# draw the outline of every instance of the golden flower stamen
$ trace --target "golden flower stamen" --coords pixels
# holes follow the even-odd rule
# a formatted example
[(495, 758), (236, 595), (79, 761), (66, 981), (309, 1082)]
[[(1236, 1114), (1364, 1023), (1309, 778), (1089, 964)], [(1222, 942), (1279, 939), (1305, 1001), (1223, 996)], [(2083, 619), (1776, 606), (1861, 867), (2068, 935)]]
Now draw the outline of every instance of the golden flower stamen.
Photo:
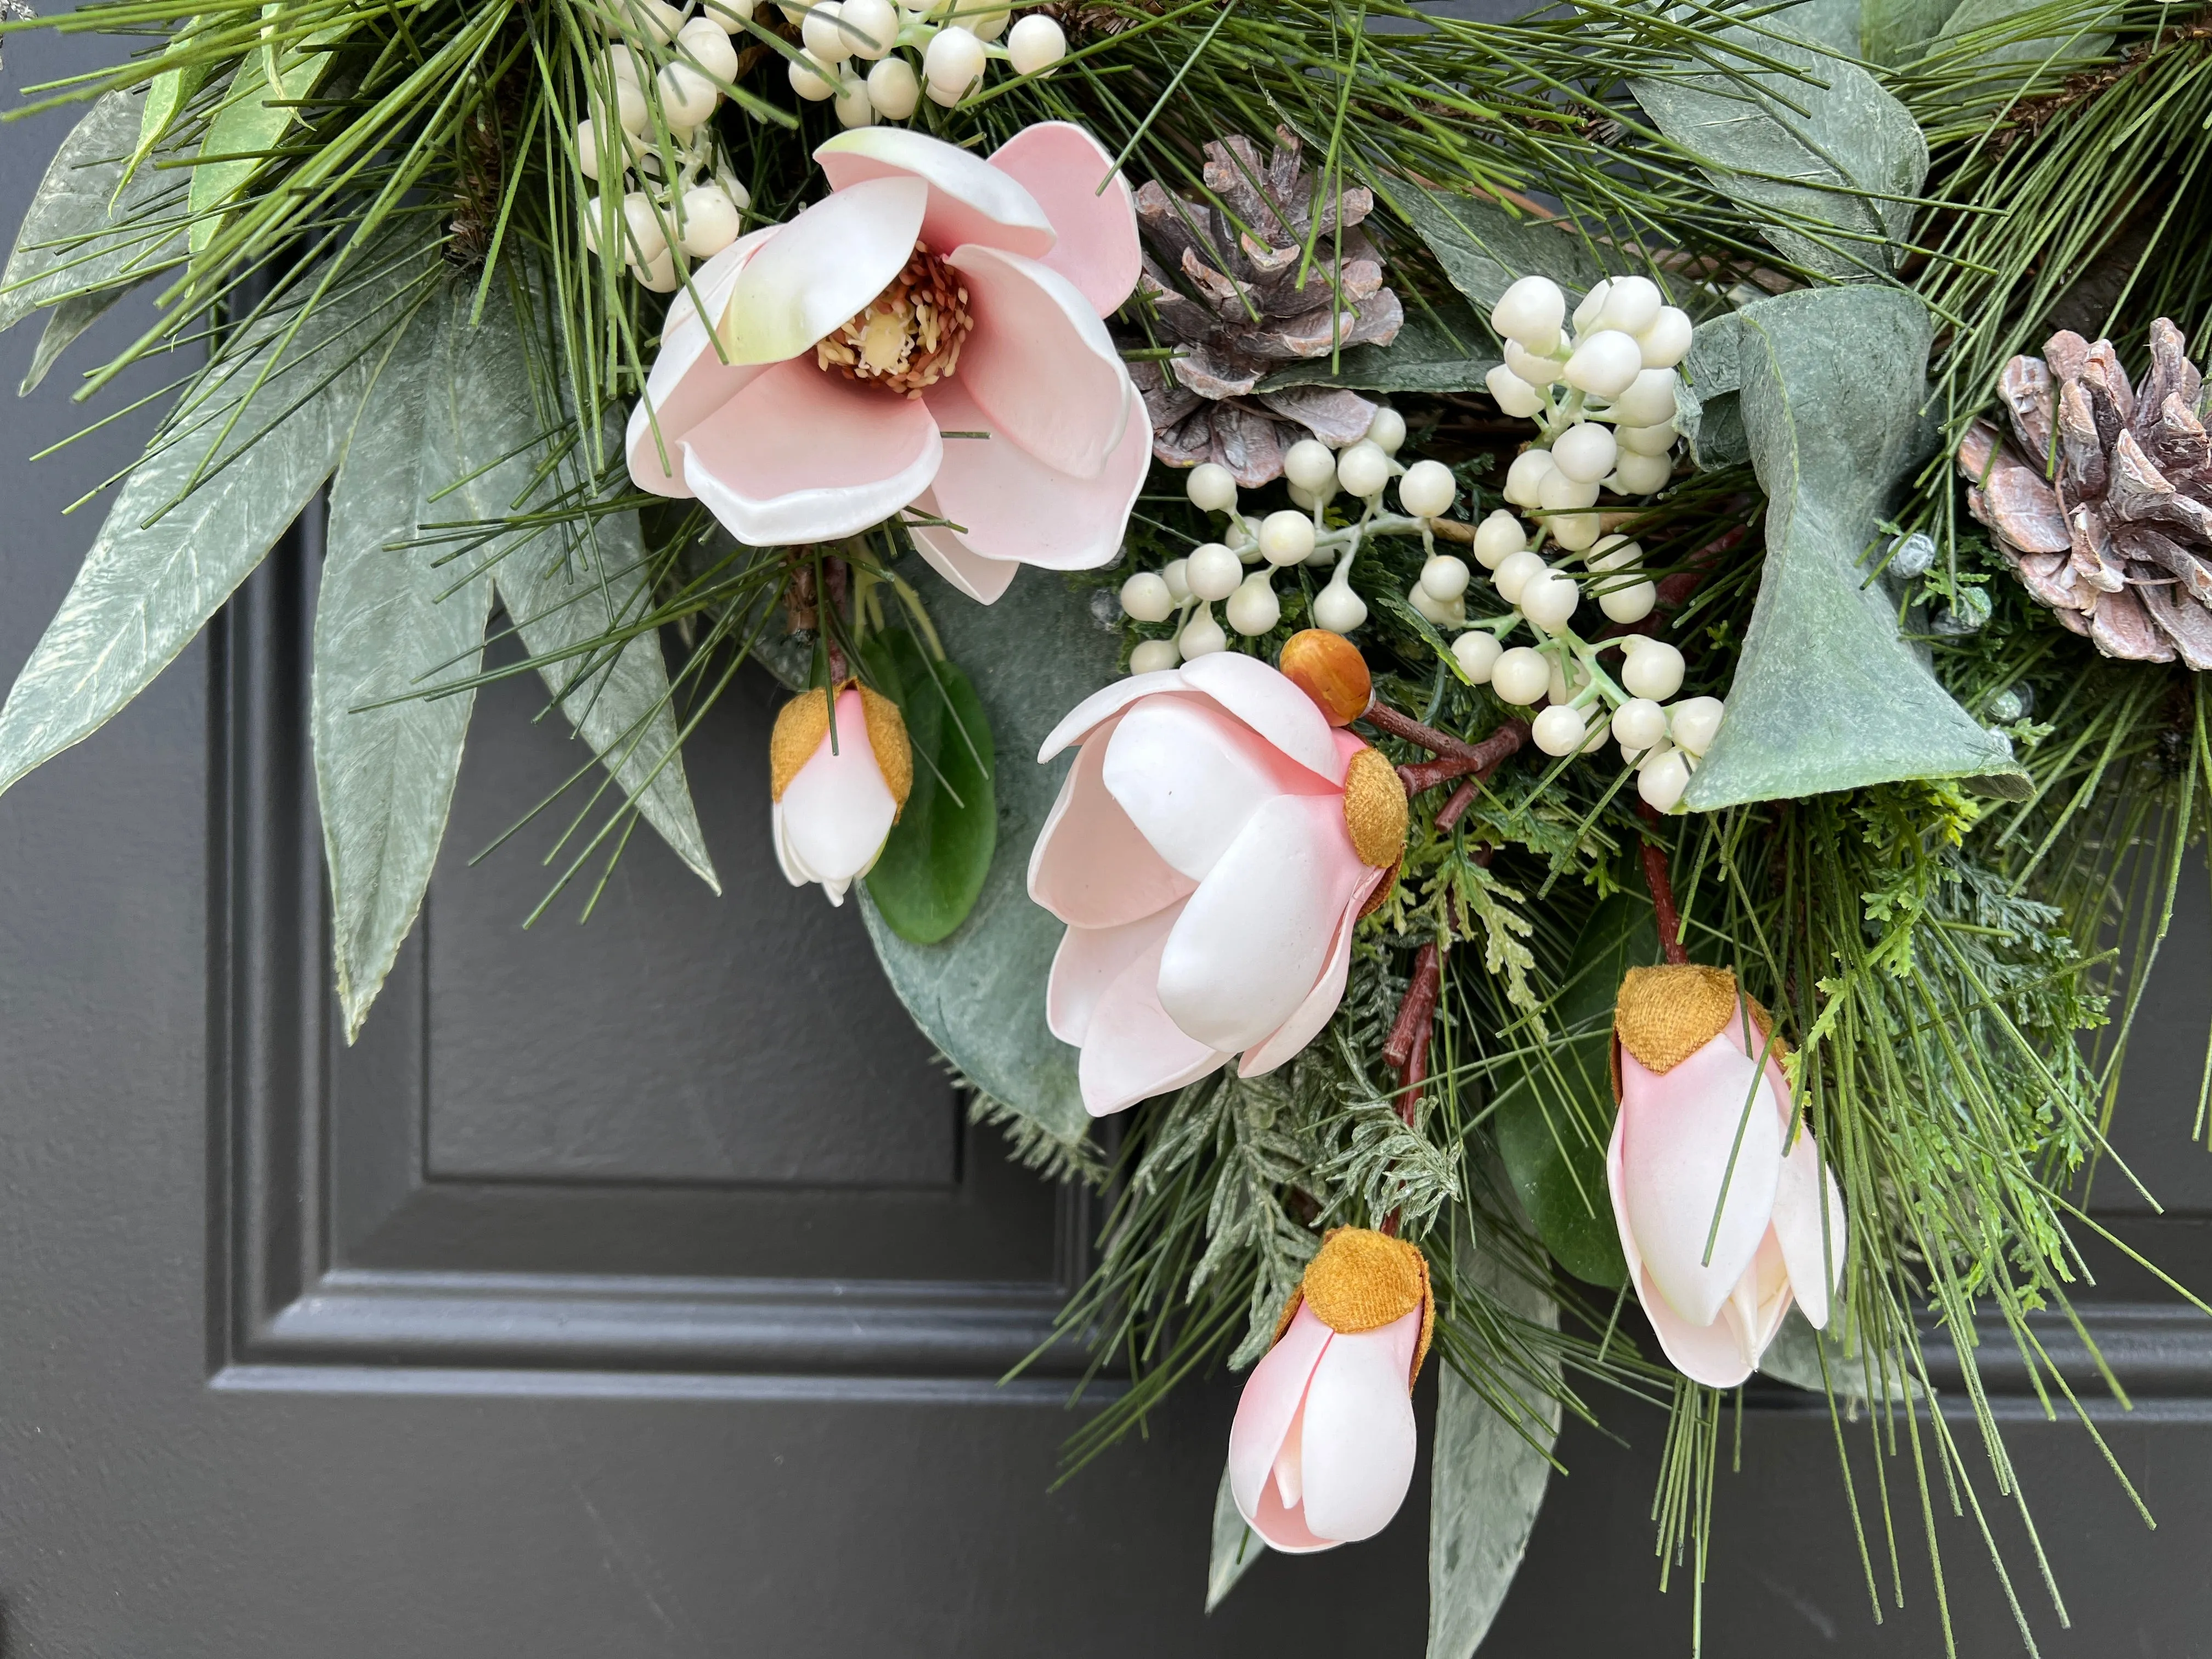
[(911, 398), (954, 374), (962, 346), (974, 325), (967, 292), (955, 272), (919, 240), (902, 272), (874, 300), (816, 346), (818, 365), (859, 381), (880, 386)]

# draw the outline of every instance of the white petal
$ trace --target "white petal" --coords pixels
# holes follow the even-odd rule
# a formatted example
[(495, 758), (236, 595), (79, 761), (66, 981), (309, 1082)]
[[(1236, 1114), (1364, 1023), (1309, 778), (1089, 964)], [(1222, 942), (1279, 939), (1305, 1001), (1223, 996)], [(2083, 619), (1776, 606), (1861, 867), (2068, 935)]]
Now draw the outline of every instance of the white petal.
[(1162, 861), (1103, 785), (1103, 772), (1108, 732), (1101, 734), (1080, 750), (1031, 849), (1027, 890), (1033, 901), (1070, 925), (1093, 929), (1116, 927), (1153, 914), (1187, 897), (1196, 884)]
[(1103, 776), (1106, 787), (1157, 853), (1173, 868), (1194, 880), (1202, 880), (1262, 804), (1285, 792), (1280, 776), (1292, 770), (1249, 729), (1201, 701), (1176, 696), (1148, 697), (1122, 716), (1107, 743)]
[(1282, 795), (1261, 805), (1192, 896), (1169, 938), (1160, 975), (1160, 999), (1178, 1025), (1197, 1041), (1231, 1052), (1250, 1048), (1286, 1023), (1305, 1001), (1327, 968), (1340, 921), (1352, 896), (1372, 872), (1351, 849), (1340, 797)]
[[(926, 562), (949, 584), (970, 599), (988, 605), (1005, 593), (1021, 567), (1018, 562), (985, 558), (970, 550), (958, 535), (945, 526), (908, 524), (908, 534)], [(945, 517), (929, 493), (926, 492), (912, 504), (915, 512), (933, 517)]]
[(792, 779), (777, 804), (792, 864), (814, 872), (814, 879), (842, 884), (832, 897), (842, 896), (842, 884), (867, 870), (879, 853), (894, 821), (896, 805), (870, 747), (857, 693), (848, 692), (838, 700), (835, 751), (829, 736)]
[(1061, 1042), (1081, 1047), (1089, 1031), (1092, 1013), (1109, 988), (1133, 963), (1164, 939), (1182, 907), (1178, 903), (1133, 921), (1110, 927), (1068, 927), (1055, 954), (1048, 983), (1048, 1026)]
[(1302, 1456), (1306, 1523), (1317, 1536), (1351, 1542), (1377, 1534), (1395, 1515), (1408, 1490), (1416, 1455), (1417, 1433), (1410, 1396), (1410, 1367), (1422, 1317), (1419, 1308), (1378, 1330), (1334, 1338), (1316, 1366), (1304, 1402)]
[(1259, 1076), (1279, 1067), (1298, 1054), (1322, 1032), (1340, 1002), (1348, 981), (1349, 958), (1361, 907), (1388, 872), (1376, 869), (1355, 893), (1340, 917), (1327, 963), (1312, 991), (1285, 1023), (1243, 1054), (1239, 1067), (1240, 1077)]
[[(663, 326), (661, 349), (650, 371), (645, 394), (632, 411), (626, 434), (626, 450), (633, 478), (645, 489), (665, 495), (689, 497), (692, 491), (684, 481), (680, 443), (694, 427), (723, 406), (763, 370), (758, 367), (723, 362), (687, 289), (676, 295)], [(712, 315), (718, 314), (750, 256), (782, 228), (771, 226), (745, 236), (695, 270), (693, 283)]]
[(1335, 1334), (1302, 1304), (1282, 1337), (1255, 1365), (1243, 1390), (1231, 1433), (1227, 1460), (1232, 1495), (1249, 1522), (1255, 1516), (1285, 1439), (1302, 1405), (1315, 1368)]
[(1040, 764), (1048, 761), (1069, 744), (1079, 740), (1121, 710), (1146, 696), (1182, 689), (1184, 669), (1177, 668), (1127, 676), (1091, 695), (1062, 718), (1041, 744), (1037, 757)]
[(1103, 471), (1085, 480), (1055, 471), (1018, 445), (992, 434), (990, 420), (968, 393), (963, 376), (957, 376), (930, 390), (925, 399), (943, 432), (985, 435), (948, 437), (927, 510), (959, 526), (957, 532), (939, 528), (930, 532), (957, 545), (974, 559), (1013, 561), (1062, 570), (1094, 568), (1112, 562), (1121, 548), (1131, 510), (1144, 484), (1151, 460), (1151, 426), (1141, 397), (1132, 384), (1127, 389), (1128, 422)]
[(1258, 659), (1238, 653), (1219, 651), (1198, 659), (1182, 669), (1186, 685), (1206, 694), (1286, 755), (1328, 781), (1340, 786), (1346, 775), (1346, 756), (1363, 744), (1340, 750), (1331, 726), (1312, 700), (1285, 676)]
[[(1772, 1226), (1796, 1298), (1814, 1328), (1826, 1328), (1832, 1290), (1840, 1281), (1847, 1243), (1844, 1209), (1832, 1172), (1824, 1166), (1810, 1132), (1800, 1128), (1795, 1145), (1783, 1162), (1774, 1202)], [(1827, 1237), (1823, 1237), (1821, 1194), (1826, 1197)]]
[(918, 180), (927, 186), (928, 197), (920, 233), (932, 251), (944, 256), (969, 243), (980, 243), (1024, 255), (1041, 256), (1052, 248), (1056, 236), (1045, 210), (1018, 179), (969, 151), (904, 127), (875, 125), (846, 131), (819, 146), (813, 155), (838, 194), (870, 181), (895, 179)]
[(1130, 375), (1103, 324), (1087, 300), (1066, 278), (1035, 260), (973, 243), (957, 250), (946, 261), (963, 276), (975, 325), (963, 348), (957, 374), (969, 393), (988, 416), (996, 441), (1010, 440), (1057, 471), (1081, 480), (1099, 477), (1117, 447), (1128, 422)]
[(901, 177), (876, 179), (833, 192), (787, 222), (744, 264), (720, 318), (720, 332), (731, 362), (742, 364), (776, 362), (805, 352), (867, 305), (902, 271), (921, 232), (928, 191), (920, 180)]
[(1717, 1037), (1662, 1075), (1651, 1073), (1625, 1050), (1620, 1056), (1624, 1098), (1620, 1115), (1625, 1208), (1646, 1270), (1663, 1296), (1690, 1326), (1710, 1325), (1755, 1255), (1771, 1220), (1781, 1164), (1782, 1127), (1765, 1076), (1741, 1053)]
[(1231, 1058), (1194, 1042), (1177, 1027), (1160, 1006), (1157, 988), (1162, 940), (1139, 955), (1106, 989), (1092, 1008), (1079, 1061), (1079, 1085), (1087, 1112), (1095, 1116), (1107, 1115), (1182, 1086), (1218, 1068)]

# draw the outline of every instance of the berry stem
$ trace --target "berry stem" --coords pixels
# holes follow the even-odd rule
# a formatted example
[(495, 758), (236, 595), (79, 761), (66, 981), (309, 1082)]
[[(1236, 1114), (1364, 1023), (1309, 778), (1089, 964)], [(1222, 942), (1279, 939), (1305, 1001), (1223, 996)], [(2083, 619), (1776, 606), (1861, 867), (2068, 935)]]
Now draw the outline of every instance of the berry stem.
[[(1690, 960), (1680, 938), (1681, 922), (1671, 886), (1667, 851), (1654, 840), (1644, 839), (1639, 848), (1644, 872), (1653, 898), (1662, 951), (1669, 965), (1686, 965)], [(1638, 815), (1649, 823), (1657, 824), (1662, 816), (1648, 803), (1638, 801)]]

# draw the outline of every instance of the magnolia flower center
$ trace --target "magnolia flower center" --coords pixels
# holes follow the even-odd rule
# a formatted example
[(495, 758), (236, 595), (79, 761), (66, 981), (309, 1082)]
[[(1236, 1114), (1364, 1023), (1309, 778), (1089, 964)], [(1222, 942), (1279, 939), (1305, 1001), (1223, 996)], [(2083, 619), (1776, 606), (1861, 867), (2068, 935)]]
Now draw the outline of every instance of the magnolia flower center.
[(873, 301), (816, 345), (819, 367), (914, 398), (954, 373), (962, 346), (973, 327), (968, 293), (951, 268), (919, 240), (902, 270)]

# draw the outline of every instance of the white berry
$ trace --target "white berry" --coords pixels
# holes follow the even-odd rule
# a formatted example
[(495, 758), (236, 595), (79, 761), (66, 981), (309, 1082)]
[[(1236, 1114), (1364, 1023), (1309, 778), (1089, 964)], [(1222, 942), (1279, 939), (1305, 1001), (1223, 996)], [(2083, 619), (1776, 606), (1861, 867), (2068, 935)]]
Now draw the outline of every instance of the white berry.
[(910, 118), (918, 106), (921, 94), (920, 81), (912, 65), (903, 57), (884, 57), (870, 69), (865, 83), (868, 96), (878, 112), (888, 120), (899, 121)]
[(1175, 668), (1181, 661), (1181, 654), (1176, 642), (1170, 639), (1140, 641), (1132, 652), (1130, 671), (1133, 675), (1160, 672)]
[(1284, 455), (1284, 475), (1291, 485), (1316, 493), (1334, 482), (1336, 458), (1326, 445), (1313, 438), (1305, 438), (1292, 444)]
[(834, 111), (842, 128), (849, 130), (874, 125), (877, 112), (867, 92), (866, 80), (848, 72), (843, 76), (833, 105)]
[(1471, 573), (1465, 562), (1451, 554), (1438, 554), (1425, 562), (1419, 580), (1419, 586), (1437, 601), (1448, 602), (1461, 599), (1468, 586)]
[(1463, 601), (1460, 599), (1437, 599), (1417, 582), (1407, 595), (1407, 601), (1416, 612), (1438, 628), (1464, 628), (1467, 620)]
[(742, 227), (738, 207), (721, 185), (707, 183), (687, 191), (682, 198), (681, 246), (685, 252), (696, 259), (708, 258), (722, 251), (736, 240)]
[(1203, 544), (1187, 557), (1184, 580), (1191, 594), (1204, 601), (1224, 600), (1237, 589), (1244, 576), (1243, 566), (1237, 555), (1220, 543)]
[(1523, 341), (1545, 339), (1557, 333), (1565, 316), (1565, 295), (1555, 283), (1541, 275), (1521, 277), (1508, 287), (1491, 312), (1491, 326), (1502, 337)]
[(705, 21), (711, 21), (728, 33), (735, 33), (743, 28), (744, 23), (754, 15), (756, 0), (704, 0), (702, 15)]
[(1364, 604), (1348, 586), (1332, 583), (1316, 597), (1312, 608), (1312, 617), (1316, 626), (1341, 635), (1346, 635), (1363, 625), (1367, 619), (1368, 611)]
[(1681, 685), (1686, 666), (1680, 650), (1665, 641), (1650, 641), (1633, 651), (1622, 665), (1621, 684), (1634, 696), (1663, 702), (1673, 696)]
[(1531, 508), (1540, 505), (1540, 491), (1542, 482), (1554, 471), (1554, 464), (1548, 449), (1531, 448), (1516, 456), (1510, 466), (1501, 490), (1508, 502)]
[(1516, 340), (1509, 339), (1503, 344), (1504, 364), (1515, 376), (1533, 387), (1540, 387), (1557, 383), (1562, 378), (1563, 364), (1552, 356), (1529, 352)]
[(629, 267), (636, 280), (651, 291), (658, 293), (673, 292), (682, 283), (675, 267), (673, 250), (665, 246), (650, 260), (641, 264), (633, 260)]
[(1657, 702), (1647, 698), (1634, 698), (1620, 705), (1614, 712), (1611, 723), (1611, 733), (1626, 751), (1639, 753), (1652, 747), (1666, 735), (1668, 721), (1665, 710)]
[(1557, 757), (1570, 755), (1581, 746), (1587, 733), (1587, 723), (1582, 710), (1571, 707), (1553, 706), (1541, 710), (1531, 722), (1531, 736), (1537, 747), (1547, 754)]
[(1654, 494), (1666, 486), (1672, 476), (1673, 467), (1671, 458), (1666, 455), (1652, 456), (1632, 453), (1623, 453), (1617, 462), (1615, 475), (1619, 492), (1625, 495), (1644, 495)]
[(1269, 573), (1262, 569), (1244, 580), (1230, 598), (1225, 611), (1229, 624), (1247, 637), (1262, 635), (1276, 626), (1280, 616), (1280, 603), (1269, 584)]
[(1586, 562), (1593, 572), (1605, 573), (1624, 568), (1638, 564), (1644, 556), (1639, 544), (1617, 533), (1606, 537), (1595, 545)]
[(1188, 559), (1176, 559), (1164, 566), (1160, 574), (1168, 588), (1172, 600), (1178, 605), (1187, 602), (1192, 598), (1188, 581)]
[(1532, 705), (1545, 696), (1551, 680), (1551, 665), (1540, 653), (1530, 647), (1520, 647), (1504, 651), (1492, 665), (1490, 682), (1498, 696), (1510, 703), (1523, 706)]
[(787, 61), (787, 78), (793, 90), (801, 98), (810, 101), (824, 101), (838, 94), (843, 80), (836, 69), (815, 58), (811, 53), (803, 52), (796, 58)]
[(947, 107), (956, 105), (981, 76), (987, 58), (981, 40), (973, 32), (961, 27), (945, 27), (930, 41), (924, 55), (923, 78), (929, 98)]
[(1646, 456), (1665, 456), (1672, 450), (1678, 434), (1673, 419), (1669, 418), (1649, 426), (1625, 425), (1617, 428), (1617, 439), (1620, 448), (1632, 453)]
[(1644, 276), (1632, 275), (1612, 279), (1596, 320), (1600, 329), (1620, 331), (1635, 337), (1653, 324), (1662, 309), (1663, 297), (1656, 284)]
[(1126, 580), (1120, 591), (1120, 600), (1124, 612), (1135, 621), (1155, 623), (1165, 621), (1174, 610), (1174, 597), (1166, 581), (1158, 573), (1140, 570)]
[(1392, 467), (1390, 458), (1380, 445), (1365, 439), (1347, 447), (1336, 459), (1337, 480), (1346, 492), (1363, 500), (1380, 495), (1389, 481)]
[(1449, 511), (1457, 495), (1456, 483), (1448, 465), (1431, 459), (1415, 462), (1399, 481), (1398, 492), (1401, 505), (1408, 515), (1419, 518), (1438, 518)]
[(1486, 386), (1503, 413), (1518, 418), (1528, 418), (1536, 416), (1543, 406), (1543, 398), (1536, 388), (1520, 378), (1507, 364), (1501, 362), (1489, 370), (1486, 377)]
[(1636, 623), (1649, 616), (1656, 605), (1656, 586), (1647, 580), (1601, 591), (1597, 597), (1601, 609), (1609, 620), (1624, 624)]
[(703, 16), (688, 21), (678, 33), (675, 44), (677, 52), (710, 76), (725, 82), (735, 80), (738, 66), (738, 52), (728, 35), (717, 23)]
[(1271, 513), (1261, 521), (1258, 539), (1261, 554), (1271, 563), (1285, 566), (1300, 562), (1314, 551), (1316, 539), (1315, 528), (1310, 518), (1302, 512), (1286, 509)]
[(1692, 343), (1693, 326), (1686, 313), (1674, 307), (1662, 307), (1652, 323), (1637, 333), (1643, 362), (1647, 368), (1673, 368), (1686, 357)]
[(1679, 376), (1673, 368), (1646, 368), (1640, 370), (1630, 386), (1612, 402), (1611, 410), (1620, 425), (1628, 426), (1662, 425), (1674, 419)]
[(818, 0), (805, 15), (801, 27), (801, 40), (806, 50), (819, 62), (834, 64), (844, 62), (852, 53), (854, 43), (841, 26), (842, 5), (839, 0)]
[(1689, 782), (1689, 769), (1686, 760), (1680, 752), (1671, 750), (1646, 763), (1639, 771), (1636, 787), (1642, 799), (1660, 812), (1670, 811), (1679, 803)]
[(1573, 324), (1577, 332), (1586, 332), (1595, 326), (1597, 319), (1603, 307), (1610, 289), (1610, 281), (1601, 280), (1587, 292), (1573, 313)]
[(1563, 377), (1568, 385), (1601, 398), (1616, 398), (1632, 384), (1642, 368), (1641, 350), (1632, 336), (1616, 330), (1602, 330), (1582, 338), (1564, 368)]
[(894, 47), (899, 27), (897, 10), (890, 0), (842, 0), (838, 15), (845, 48), (854, 56), (870, 62), (884, 59)]
[(1186, 482), (1186, 494), (1193, 505), (1206, 512), (1224, 513), (1231, 511), (1236, 506), (1237, 495), (1235, 478), (1225, 467), (1213, 462), (1204, 462), (1193, 468)]
[(1525, 549), (1505, 556), (1493, 572), (1493, 585), (1509, 604), (1517, 604), (1524, 586), (1534, 576), (1549, 569), (1547, 562), (1537, 553)]
[(1367, 441), (1375, 444), (1388, 454), (1395, 455), (1406, 440), (1407, 424), (1401, 413), (1386, 405), (1377, 407), (1365, 435)]
[(624, 256), (633, 262), (649, 263), (659, 256), (667, 246), (667, 239), (651, 198), (641, 191), (632, 191), (624, 196), (621, 205), (625, 223)]
[(1524, 526), (1511, 512), (1499, 507), (1488, 515), (1475, 530), (1472, 550), (1477, 561), (1487, 569), (1495, 571), (1507, 556), (1527, 549), (1528, 535)]
[(1552, 514), (1545, 522), (1554, 544), (1569, 551), (1581, 551), (1595, 544), (1601, 532), (1601, 518), (1597, 513), (1577, 511)]
[(1721, 724), (1725, 711), (1723, 701), (1708, 696), (1683, 700), (1668, 709), (1668, 732), (1677, 746), (1695, 757), (1702, 757), (1711, 747)]
[(1549, 571), (1531, 575), (1522, 586), (1516, 604), (1530, 622), (1551, 633), (1563, 629), (1578, 606), (1579, 588), (1571, 578)]
[(1618, 448), (1613, 434), (1605, 425), (1586, 422), (1571, 428), (1554, 439), (1551, 448), (1556, 469), (1571, 478), (1594, 483), (1613, 471)]
[(1503, 654), (1503, 648), (1494, 635), (1484, 631), (1473, 631), (1462, 635), (1453, 641), (1452, 649), (1455, 661), (1470, 683), (1480, 685), (1489, 682), (1496, 665)]
[(1177, 646), (1186, 660), (1224, 651), (1227, 645), (1226, 635), (1212, 617), (1210, 606), (1202, 605), (1177, 636)]
[(1039, 13), (1031, 13), (1015, 22), (1006, 43), (1010, 62), (1018, 73), (1030, 76), (1047, 70), (1064, 58), (1067, 49), (1065, 33), (1057, 21)]
[(1555, 462), (1553, 469), (1545, 474), (1539, 486), (1537, 506), (1551, 512), (1585, 508), (1593, 506), (1597, 499), (1600, 487), (1595, 481), (1575, 478), (1559, 468)]

